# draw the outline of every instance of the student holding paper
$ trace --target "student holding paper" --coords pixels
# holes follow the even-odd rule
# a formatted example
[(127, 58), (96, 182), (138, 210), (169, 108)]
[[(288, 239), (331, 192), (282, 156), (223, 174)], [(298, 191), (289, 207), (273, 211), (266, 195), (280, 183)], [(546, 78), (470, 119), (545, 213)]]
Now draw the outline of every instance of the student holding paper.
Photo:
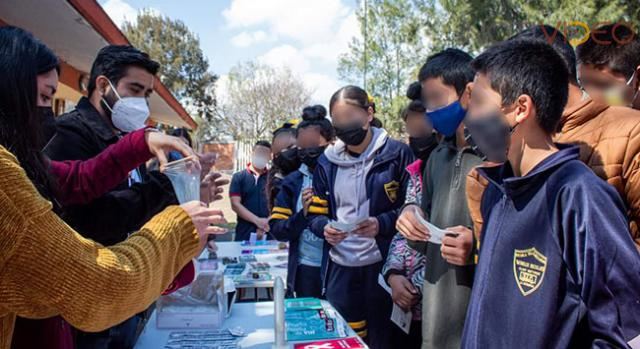
[(472, 224), (466, 203), (465, 179), (468, 172), (483, 161), (465, 141), (463, 121), (469, 95), (467, 85), (472, 81), (474, 74), (469, 64), (473, 58), (466, 53), (456, 49), (447, 49), (428, 58), (418, 75), (422, 86), (422, 99), (427, 109), (426, 115), (436, 131), (445, 137), (430, 155), (423, 174), (423, 195), (421, 204), (410, 203), (405, 206), (397, 222), (398, 231), (409, 240), (409, 246), (425, 255), (425, 270), (423, 290), (422, 335), (422, 348), (460, 348), (461, 337), (474, 274), (474, 266), (472, 262), (473, 236), (471, 229)]
[[(356, 332), (367, 341), (371, 348), (390, 348), (390, 330), (391, 300), (387, 292), (378, 285), (378, 278), (388, 253), (391, 240), (396, 231), (395, 223), (399, 210), (404, 202), (405, 190), (409, 175), (405, 168), (414, 160), (409, 146), (389, 138), (385, 130), (370, 126), (374, 119), (375, 104), (364, 90), (355, 86), (346, 86), (334, 93), (329, 104), (331, 116), (338, 140), (334, 145), (328, 147), (319, 159), (313, 177), (314, 194), (310, 210), (311, 229), (313, 233), (325, 240), (322, 262), (323, 292), (327, 299), (345, 318)], [(335, 228), (355, 225), (355, 229), (341, 228), (349, 231), (341, 231)]]
[[(390, 252), (383, 267), (382, 274), (389, 287), (394, 305), (405, 311), (411, 311), (411, 322), (408, 331), (400, 326), (392, 328), (394, 345), (408, 349), (420, 349), (422, 342), (422, 287), (424, 283), (424, 276), (425, 258), (423, 254), (410, 247), (406, 238), (397, 232), (392, 241), (390, 247)], [(422, 177), (426, 163), (431, 153), (438, 145), (438, 137), (432, 126), (425, 117), (426, 109), (421, 99), (422, 89), (420, 82), (416, 81), (409, 86), (406, 96), (412, 100), (402, 113), (402, 118), (405, 124), (405, 128), (409, 136), (409, 145), (417, 159), (405, 169), (410, 175), (406, 191), (405, 204), (411, 202), (419, 205), (422, 200)]]

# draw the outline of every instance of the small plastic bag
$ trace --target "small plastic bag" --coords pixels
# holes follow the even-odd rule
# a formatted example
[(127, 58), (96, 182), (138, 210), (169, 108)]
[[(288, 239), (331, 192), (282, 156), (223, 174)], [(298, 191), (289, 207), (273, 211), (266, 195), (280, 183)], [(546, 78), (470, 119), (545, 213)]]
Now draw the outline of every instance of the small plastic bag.
[(227, 292), (225, 294), (224, 275), (222, 270), (211, 270), (198, 272), (196, 279), (191, 284), (180, 289), (170, 294), (166, 295), (160, 297), (156, 304), (156, 309), (157, 313), (156, 324), (158, 328), (216, 328), (222, 326), (227, 313)]
[(189, 157), (171, 162), (164, 166), (162, 173), (166, 175), (170, 180), (180, 204), (186, 203), (192, 201), (200, 201), (200, 188), (201, 168), (197, 160), (193, 157)]

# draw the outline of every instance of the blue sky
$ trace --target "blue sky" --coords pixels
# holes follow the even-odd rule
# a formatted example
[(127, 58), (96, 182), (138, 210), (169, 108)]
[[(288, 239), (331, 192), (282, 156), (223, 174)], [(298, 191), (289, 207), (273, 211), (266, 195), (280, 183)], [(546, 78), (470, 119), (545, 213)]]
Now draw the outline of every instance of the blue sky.
[(182, 21), (199, 36), (202, 49), (209, 60), (212, 71), (222, 77), (219, 89), (224, 89), (225, 76), (233, 65), (239, 62), (256, 59), (269, 65), (289, 67), (313, 92), (313, 102), (326, 104), (332, 92), (345, 83), (338, 78), (336, 70), (338, 56), (347, 50), (347, 46), (352, 37), (359, 35), (357, 21), (355, 17), (356, 0), (151, 0), (100, 0), (99, 2), (119, 26), (126, 20), (134, 20), (138, 10), (149, 9)]

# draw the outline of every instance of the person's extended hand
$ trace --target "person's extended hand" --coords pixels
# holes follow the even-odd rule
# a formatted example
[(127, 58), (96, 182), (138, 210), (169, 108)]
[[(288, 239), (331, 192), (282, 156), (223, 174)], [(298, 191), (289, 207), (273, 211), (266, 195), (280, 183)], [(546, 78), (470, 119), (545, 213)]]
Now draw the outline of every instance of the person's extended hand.
[(313, 196), (313, 189), (311, 188), (305, 188), (302, 193), (303, 213), (305, 217), (308, 215), (308, 212), (312, 202)]
[(414, 305), (418, 303), (419, 299), (419, 294), (415, 287), (411, 283), (405, 276), (401, 275), (389, 275), (388, 281), (392, 291), (392, 298), (393, 302), (399, 306), (405, 311), (409, 311)]
[(226, 224), (227, 222), (221, 210), (209, 208), (203, 203), (198, 201), (192, 201), (181, 205), (181, 206), (191, 218), (194, 225), (199, 235), (200, 249), (201, 250), (206, 246), (209, 235), (218, 235), (226, 233), (226, 229), (214, 226), (211, 225), (216, 224)]
[(418, 241), (428, 241), (430, 237), (430, 232), (427, 227), (420, 223), (418, 216), (425, 217), (422, 211), (417, 205), (409, 205), (403, 209), (396, 223), (396, 228), (407, 240)]
[[(471, 252), (473, 248), (473, 235), (471, 230), (463, 226), (448, 227), (446, 229), (454, 234), (448, 234), (442, 239), (441, 252), (443, 258), (450, 264), (461, 266), (469, 264)], [(451, 236), (455, 234), (455, 237)]]
[(222, 200), (223, 198), (222, 194), (224, 190), (223, 186), (228, 185), (230, 181), (227, 179), (222, 179), (222, 174), (214, 171), (210, 171), (204, 178), (201, 183), (201, 188), (203, 185), (206, 189), (206, 193), (208, 194), (209, 202), (213, 202), (218, 200)]
[(182, 154), (185, 158), (190, 157), (195, 157), (195, 152), (180, 138), (167, 135), (152, 129), (148, 129), (145, 133), (145, 140), (149, 149), (150, 153), (154, 155), (158, 160), (160, 168), (163, 168), (168, 162), (166, 154), (170, 151), (176, 151)]
[(264, 232), (269, 232), (270, 230), (269, 222), (268, 218), (257, 218), (254, 223), (258, 229), (262, 230)]
[(376, 217), (369, 217), (364, 221), (358, 224), (356, 228), (352, 233), (360, 236), (365, 237), (374, 238), (379, 232), (379, 223)]
[(327, 224), (324, 228), (324, 235), (326, 240), (330, 245), (335, 246), (342, 242), (347, 236), (347, 234), (348, 233), (342, 232), (334, 228), (329, 224)]

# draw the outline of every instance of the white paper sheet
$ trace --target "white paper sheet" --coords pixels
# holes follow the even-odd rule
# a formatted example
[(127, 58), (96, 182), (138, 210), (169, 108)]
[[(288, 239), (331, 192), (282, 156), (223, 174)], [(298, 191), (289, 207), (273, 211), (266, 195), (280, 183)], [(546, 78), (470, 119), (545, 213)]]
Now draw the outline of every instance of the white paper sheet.
[(412, 312), (410, 311), (405, 312), (404, 310), (394, 303), (391, 316), (391, 321), (395, 324), (407, 334), (409, 334), (412, 320)]
[(420, 215), (416, 214), (421, 224), (428, 228), (430, 232), (430, 238), (428, 241), (433, 243), (436, 244), (440, 244), (442, 243), (442, 239), (447, 233), (451, 234), (452, 232), (442, 229), (429, 222)]
[(360, 223), (364, 222), (367, 218), (368, 217), (365, 217), (349, 223), (344, 222), (332, 221), (329, 223), (331, 227), (342, 232), (346, 233), (350, 233), (354, 231)]
[[(410, 311), (406, 312), (396, 304), (394, 303), (392, 308), (391, 321), (395, 324), (406, 333), (409, 334), (411, 324), (412, 320), (412, 312)], [(384, 289), (391, 295), (392, 291), (390, 287), (386, 282), (381, 274), (379, 274), (378, 281), (379, 285)]]
[(640, 349), (640, 335), (637, 336), (629, 342), (628, 343), (629, 347), (633, 349)]

